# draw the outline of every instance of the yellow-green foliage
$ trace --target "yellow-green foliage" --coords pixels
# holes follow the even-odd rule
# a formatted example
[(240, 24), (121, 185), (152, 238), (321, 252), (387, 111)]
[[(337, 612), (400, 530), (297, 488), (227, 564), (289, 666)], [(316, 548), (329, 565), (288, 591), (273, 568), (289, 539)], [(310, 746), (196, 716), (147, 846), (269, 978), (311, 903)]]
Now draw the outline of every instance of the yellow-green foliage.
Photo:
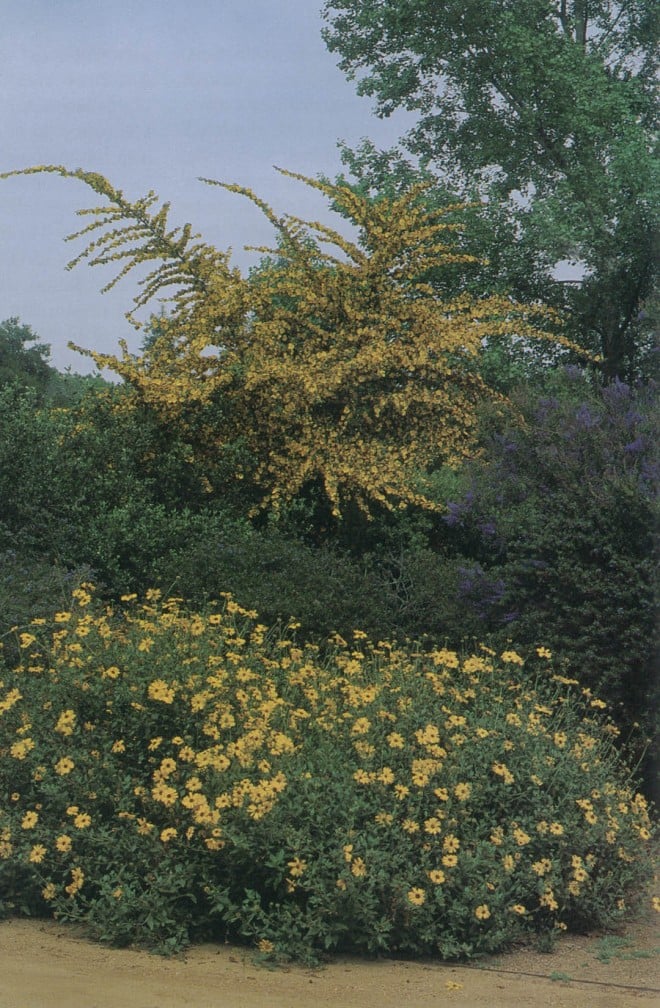
[[(114, 369), (132, 388), (136, 399), (187, 436), (198, 454), (212, 461), (239, 440), (251, 460), (235, 477), (253, 481), (265, 506), (275, 507), (313, 481), (321, 487), (336, 514), (347, 499), (368, 510), (370, 504), (434, 506), (423, 477), (440, 464), (456, 462), (472, 450), (479, 402), (501, 399), (482, 382), (476, 365), (485, 337), (509, 335), (567, 343), (545, 330), (556, 322), (547, 309), (514, 304), (508, 297), (462, 295), (443, 301), (427, 281), (430, 270), (474, 261), (456, 248), (451, 211), (425, 210), (420, 186), (396, 199), (367, 200), (349, 187), (293, 176), (325, 194), (360, 231), (356, 243), (320, 223), (307, 223), (291, 216), (279, 217), (247, 188), (224, 186), (256, 202), (276, 229), (280, 244), (269, 264), (247, 278), (229, 265), (229, 256), (200, 241), (189, 227), (168, 229), (168, 203), (159, 208), (153, 192), (133, 203), (98, 174), (47, 165), (24, 172), (52, 172), (79, 179), (108, 200), (108, 205), (80, 212), (93, 219), (72, 238), (92, 238), (91, 244), (70, 263), (121, 264), (119, 278), (136, 266), (153, 266), (141, 282), (138, 309), (166, 291), (170, 294), (170, 316), (158, 320), (158, 339), (139, 357), (124, 348), (121, 357), (88, 351), (99, 367)], [(206, 406), (221, 403), (220, 419), (209, 422)]]
[(52, 912), (62, 919), (83, 920), (95, 935), (114, 942), (142, 941), (167, 952), (194, 938), (227, 936), (252, 943), (265, 955), (313, 959), (325, 950), (345, 948), (433, 953), (453, 957), (495, 950), (528, 933), (617, 923), (634, 907), (648, 876), (649, 820), (646, 803), (632, 788), (610, 741), (615, 729), (597, 719), (601, 703), (560, 676), (551, 677), (551, 656), (542, 647), (525, 661), (513, 651), (462, 656), (447, 650), (422, 651), (369, 641), (357, 630), (350, 644), (336, 638), (325, 651), (295, 645), (293, 624), (277, 638), (231, 599), (205, 613), (189, 613), (174, 599), (125, 597), (123, 610), (97, 608), (88, 585), (75, 592), (72, 610), (57, 613), (49, 626), (39, 619), (19, 634), (22, 664), (0, 680), (0, 897), (6, 911)]

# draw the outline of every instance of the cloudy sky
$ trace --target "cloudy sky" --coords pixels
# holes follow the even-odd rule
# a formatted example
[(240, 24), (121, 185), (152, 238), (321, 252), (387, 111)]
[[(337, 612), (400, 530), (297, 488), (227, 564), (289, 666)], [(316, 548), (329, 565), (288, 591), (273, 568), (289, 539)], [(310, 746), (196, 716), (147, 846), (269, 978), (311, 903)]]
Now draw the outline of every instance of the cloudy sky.
[[(204, 238), (221, 248), (233, 247), (235, 262), (245, 269), (251, 261), (242, 246), (272, 243), (272, 232), (256, 208), (242, 198), (196, 181), (201, 176), (248, 185), (277, 209), (332, 221), (320, 196), (277, 174), (274, 164), (309, 175), (334, 175), (341, 167), (336, 144), (340, 138), (351, 145), (368, 135), (381, 147), (391, 146), (407, 125), (402, 118), (382, 121), (373, 116), (369, 99), (358, 98), (321, 41), (321, 0), (25, 0), (3, 4), (0, 43), (0, 172), (44, 163), (99, 171), (133, 199), (152, 189), (172, 203), (171, 223), (191, 222)], [(16, 315), (52, 347), (52, 364), (82, 372), (90, 369), (90, 362), (65, 348), (68, 341), (111, 353), (123, 337), (136, 349), (140, 341), (124, 318), (136, 286), (128, 279), (108, 295), (98, 293), (108, 276), (84, 265), (69, 273), (64, 266), (80, 247), (63, 242), (64, 237), (81, 226), (75, 210), (100, 202), (82, 183), (53, 176), (29, 176), (0, 181), (0, 320)]]

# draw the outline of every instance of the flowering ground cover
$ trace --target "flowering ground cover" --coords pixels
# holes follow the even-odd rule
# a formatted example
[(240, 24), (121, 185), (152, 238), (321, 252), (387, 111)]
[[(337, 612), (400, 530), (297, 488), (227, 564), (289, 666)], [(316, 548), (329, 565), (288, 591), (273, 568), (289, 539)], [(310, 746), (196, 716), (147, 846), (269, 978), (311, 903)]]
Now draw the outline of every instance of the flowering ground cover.
[(552, 655), (541, 645), (526, 659), (511, 650), (497, 655), (483, 646), (473, 655), (370, 640), (358, 630), (348, 642), (336, 636), (326, 647), (296, 645), (294, 623), (275, 634), (229, 597), (203, 612), (188, 612), (179, 599), (125, 596), (120, 610), (96, 604), (90, 585), (75, 591), (71, 609), (17, 631), (22, 662), (0, 674), (0, 900), (4, 913), (45, 914), (83, 923), (92, 935), (115, 944), (139, 943), (169, 953), (195, 940), (227, 938), (250, 944), (263, 959), (315, 961), (328, 950), (435, 955), (450, 959), (498, 951), (529, 935), (549, 936), (568, 929), (615, 927), (635, 910), (651, 876), (649, 811), (612, 743), (616, 730), (603, 716), (603, 702), (552, 668)]

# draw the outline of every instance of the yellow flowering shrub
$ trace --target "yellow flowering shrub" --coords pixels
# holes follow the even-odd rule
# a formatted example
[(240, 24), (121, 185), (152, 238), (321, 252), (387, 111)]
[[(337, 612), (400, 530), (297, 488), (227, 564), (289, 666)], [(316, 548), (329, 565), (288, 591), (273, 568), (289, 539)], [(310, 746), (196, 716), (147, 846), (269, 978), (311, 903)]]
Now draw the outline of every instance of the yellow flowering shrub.
[(205, 488), (212, 491), (213, 463), (231, 457), (235, 479), (253, 484), (256, 499), (274, 510), (312, 484), (323, 495), (336, 516), (348, 501), (368, 512), (370, 507), (435, 506), (427, 477), (443, 463), (455, 463), (474, 450), (479, 404), (504, 400), (481, 379), (477, 365), (485, 339), (507, 336), (567, 344), (550, 309), (516, 304), (502, 295), (461, 295), (443, 300), (425, 279), (438, 266), (473, 262), (454, 242), (456, 205), (443, 211), (424, 208), (420, 186), (399, 197), (372, 201), (348, 187), (284, 172), (321, 192), (359, 230), (356, 242), (320, 223), (277, 214), (250, 190), (231, 184), (222, 187), (251, 199), (273, 225), (280, 244), (247, 278), (229, 265), (229, 255), (201, 241), (189, 226), (169, 228), (167, 203), (159, 207), (155, 193), (133, 202), (99, 174), (55, 166), (42, 166), (11, 174), (48, 172), (82, 181), (107, 202), (80, 212), (89, 222), (72, 237), (91, 241), (71, 263), (116, 264), (120, 272), (106, 290), (135, 267), (148, 267), (135, 303), (142, 310), (155, 298), (169, 300), (170, 314), (155, 321), (155, 338), (136, 356), (123, 343), (120, 356), (87, 351), (98, 367), (114, 370), (132, 390), (134, 407), (146, 407), (190, 446), (191, 458), (206, 460)]
[(614, 927), (637, 907), (648, 879), (651, 830), (646, 802), (633, 788), (599, 713), (567, 696), (565, 683), (544, 672), (534, 687), (539, 655), (461, 654), (365, 640), (364, 634), (320, 648), (269, 631), (230, 597), (203, 612), (190, 613), (178, 599), (128, 597), (118, 609), (97, 606), (87, 585), (73, 601), (69, 620), (31, 626), (22, 664), (0, 672), (0, 904), (4, 912), (55, 913), (59, 919), (80, 921), (104, 941), (144, 943), (167, 953), (195, 939), (227, 938), (251, 943), (260, 955), (311, 960), (331, 949), (433, 954), (452, 959), (497, 950), (528, 935), (588, 927)]

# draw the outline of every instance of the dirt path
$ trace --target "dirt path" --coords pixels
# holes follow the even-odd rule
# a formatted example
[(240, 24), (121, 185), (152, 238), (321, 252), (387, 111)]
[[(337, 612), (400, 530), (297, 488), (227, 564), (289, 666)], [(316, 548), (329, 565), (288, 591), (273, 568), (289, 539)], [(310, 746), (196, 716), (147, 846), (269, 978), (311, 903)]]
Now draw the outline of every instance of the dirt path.
[(642, 1008), (660, 1003), (660, 937), (649, 920), (630, 929), (625, 937), (566, 937), (552, 953), (518, 952), (487, 960), (480, 968), (402, 961), (367, 962), (342, 956), (321, 970), (294, 968), (270, 970), (253, 966), (248, 953), (234, 947), (205, 945), (194, 948), (183, 957), (165, 960), (140, 951), (111, 949), (82, 939), (71, 929), (49, 921), (12, 920), (0, 923), (0, 1008), (436, 1008), (441, 1005), (469, 1008)]

